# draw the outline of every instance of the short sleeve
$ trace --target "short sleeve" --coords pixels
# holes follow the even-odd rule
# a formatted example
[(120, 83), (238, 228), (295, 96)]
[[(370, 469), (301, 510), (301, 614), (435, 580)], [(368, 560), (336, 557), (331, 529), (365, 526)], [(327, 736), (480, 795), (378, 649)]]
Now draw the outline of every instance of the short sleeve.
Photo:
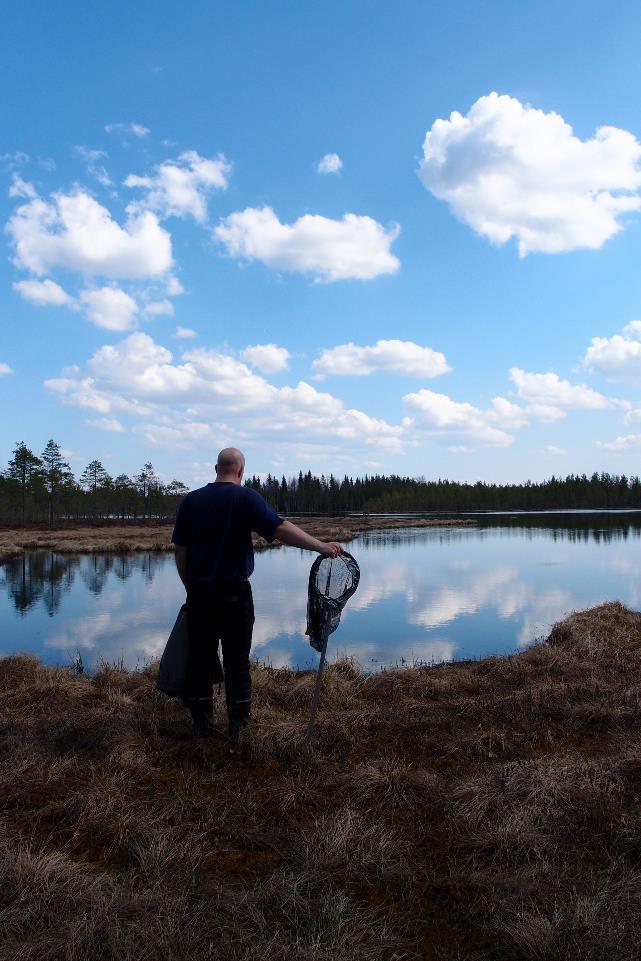
[(269, 542), (273, 541), (276, 529), (283, 523), (283, 519), (277, 514), (257, 492), (247, 488), (247, 500), (248, 518), (251, 529), (257, 533)]
[(184, 498), (178, 508), (174, 527), (171, 540), (174, 544), (182, 546), (187, 546), (189, 542), (189, 530), (188, 515), (187, 498)]

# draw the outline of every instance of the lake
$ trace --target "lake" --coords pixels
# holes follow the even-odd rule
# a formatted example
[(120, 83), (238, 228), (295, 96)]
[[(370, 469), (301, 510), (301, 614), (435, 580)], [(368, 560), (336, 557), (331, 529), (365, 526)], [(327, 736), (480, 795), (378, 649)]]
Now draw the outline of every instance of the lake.
[[(480, 657), (517, 651), (549, 632), (551, 625), (569, 612), (616, 598), (633, 609), (641, 606), (641, 512), (592, 512), (526, 515), (482, 515), (478, 527), (388, 530), (360, 535), (347, 546), (361, 566), (361, 582), (328, 646), (329, 657), (353, 656), (366, 671), (398, 665)], [(135, 667), (159, 656), (184, 596), (171, 554), (107, 555), (66, 555), (48, 551), (27, 554), (0, 567), (0, 653), (33, 652), (49, 663), (67, 664), (79, 653), (89, 669), (101, 658)], [(253, 656), (275, 666), (308, 667), (318, 662), (304, 635), (308, 571), (315, 555), (288, 547), (257, 554), (252, 580), (257, 616), (254, 634)]]

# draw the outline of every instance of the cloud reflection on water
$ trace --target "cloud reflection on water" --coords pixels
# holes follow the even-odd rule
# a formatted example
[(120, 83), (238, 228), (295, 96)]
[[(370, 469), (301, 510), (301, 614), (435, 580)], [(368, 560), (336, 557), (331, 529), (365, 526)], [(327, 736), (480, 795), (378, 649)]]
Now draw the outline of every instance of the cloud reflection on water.
[[(559, 530), (489, 528), (387, 532), (358, 538), (350, 546), (363, 571), (359, 590), (346, 607), (338, 632), (330, 638), (330, 656), (353, 655), (364, 668), (415, 661), (433, 662), (519, 649), (549, 630), (552, 623), (571, 611), (614, 597), (638, 606), (641, 545), (637, 530), (632, 537), (604, 536), (560, 536)], [(159, 656), (184, 595), (170, 554), (70, 556), (41, 552), (11, 561), (0, 570), (0, 621), (2, 625), (2, 651), (34, 650), (50, 661), (63, 661), (76, 650), (133, 665)], [(275, 665), (309, 666), (318, 660), (305, 639), (307, 577), (312, 557), (298, 550), (285, 549), (258, 555), (253, 584), (257, 614), (254, 636), (254, 655)]]

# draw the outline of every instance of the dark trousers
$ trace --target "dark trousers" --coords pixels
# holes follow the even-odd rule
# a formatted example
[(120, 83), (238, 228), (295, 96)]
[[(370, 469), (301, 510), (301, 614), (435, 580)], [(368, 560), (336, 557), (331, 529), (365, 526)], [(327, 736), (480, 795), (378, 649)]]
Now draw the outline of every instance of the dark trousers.
[(251, 703), (251, 684), (249, 660), (254, 619), (253, 597), (249, 580), (205, 585), (189, 590), (187, 600), (189, 647), (184, 702), (191, 705), (212, 697), (218, 653), (218, 641), (222, 642), (222, 649), (227, 710), (230, 722), (248, 723)]

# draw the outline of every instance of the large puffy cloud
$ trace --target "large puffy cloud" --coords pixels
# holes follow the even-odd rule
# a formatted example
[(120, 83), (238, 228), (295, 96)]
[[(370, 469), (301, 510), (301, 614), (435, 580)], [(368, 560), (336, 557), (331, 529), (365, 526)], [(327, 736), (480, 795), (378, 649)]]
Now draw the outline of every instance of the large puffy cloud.
[(466, 116), (454, 111), (448, 120), (437, 119), (425, 136), (419, 176), (431, 193), (448, 203), (458, 218), (498, 245), (515, 237), (521, 256), (533, 251), (553, 253), (581, 248), (599, 248), (621, 228), (620, 215), (641, 208), (638, 192), (641, 182), (641, 145), (629, 131), (609, 126), (599, 127), (591, 140), (580, 140), (561, 116), (524, 105), (514, 98), (493, 93), (477, 99)]
[(80, 300), (84, 308), (87, 318), (98, 327), (114, 331), (125, 331), (135, 326), (135, 318), (138, 311), (137, 305), (134, 299), (118, 287), (107, 286), (93, 290), (86, 290), (81, 293)]
[(318, 374), (351, 375), (367, 375), (377, 371), (381, 371), (430, 378), (442, 375), (450, 371), (445, 356), (429, 347), (424, 347), (412, 342), (395, 340), (381, 340), (370, 346), (359, 346), (351, 342), (323, 351), (320, 357), (313, 362), (313, 367)]
[(13, 283), (13, 288), (24, 299), (39, 306), (65, 306), (71, 308), (75, 306), (75, 301), (60, 285), (49, 279), (42, 280), (30, 279)]
[(164, 274), (172, 265), (171, 236), (160, 225), (155, 214), (149, 211), (130, 215), (122, 227), (115, 221), (108, 210), (86, 192), (79, 190), (71, 194), (55, 193), (50, 202), (35, 196), (18, 208), (5, 226), (15, 249), (14, 261), (16, 265), (41, 275), (56, 267), (64, 268), (84, 274), (104, 276), (114, 279), (154, 277)]
[(510, 377), (516, 387), (518, 396), (527, 403), (527, 412), (542, 420), (554, 420), (565, 416), (568, 409), (589, 410), (600, 410), (610, 408), (628, 408), (627, 402), (606, 396), (585, 385), (572, 385), (568, 380), (560, 378), (555, 372), (531, 373), (515, 367), (510, 369)]
[(371, 279), (382, 274), (395, 273), (401, 265), (390, 249), (399, 232), (399, 227), (394, 225), (387, 229), (370, 217), (347, 213), (340, 221), (317, 215), (304, 215), (290, 225), (281, 223), (271, 207), (246, 209), (232, 214), (222, 220), (214, 231), (216, 238), (225, 245), (231, 257), (260, 261), (272, 269), (312, 274), (317, 281), (330, 282), (347, 279)]
[(623, 328), (623, 334), (617, 334), (609, 338), (597, 337), (593, 338), (583, 358), (582, 364), (591, 371), (597, 371), (613, 381), (629, 382), (637, 385), (641, 384), (641, 321), (633, 321)]
[(482, 410), (466, 402), (453, 401), (449, 396), (422, 388), (417, 392), (406, 394), (403, 399), (413, 416), (413, 424), (419, 429), (448, 441), (460, 441), (466, 444), (499, 447), (509, 446), (515, 439), (500, 427), (511, 428), (524, 425), (525, 420), (522, 410), (504, 398), (495, 398), (490, 409)]
[(144, 333), (138, 331), (116, 345), (106, 345), (97, 350), (88, 363), (86, 374), (76, 369), (45, 382), (46, 386), (60, 395), (66, 403), (95, 410), (104, 415), (118, 410), (156, 418), (144, 426), (145, 437), (154, 442), (172, 446), (183, 446), (212, 440), (212, 435), (199, 425), (229, 423), (237, 435), (261, 437), (270, 434), (289, 444), (316, 438), (328, 442), (349, 441), (350, 447), (375, 446), (384, 450), (399, 451), (405, 429), (355, 409), (347, 409), (339, 399), (302, 381), (293, 387), (275, 387), (236, 358), (213, 350), (197, 348), (185, 353), (181, 363), (174, 363), (171, 352)]
[(260, 370), (266, 374), (270, 374), (282, 371), (287, 369), (289, 360), (291, 356), (290, 352), (286, 348), (271, 343), (249, 346), (242, 351), (242, 357), (252, 366)]
[(202, 157), (194, 150), (183, 152), (176, 161), (167, 161), (159, 165), (152, 176), (129, 175), (124, 182), (125, 186), (142, 188), (147, 192), (141, 202), (130, 205), (132, 212), (148, 209), (156, 210), (162, 217), (173, 216), (181, 217), (192, 216), (198, 223), (203, 223), (207, 216), (207, 195), (215, 189), (224, 190), (228, 185), (228, 179), (232, 166), (222, 154), (212, 159)]

